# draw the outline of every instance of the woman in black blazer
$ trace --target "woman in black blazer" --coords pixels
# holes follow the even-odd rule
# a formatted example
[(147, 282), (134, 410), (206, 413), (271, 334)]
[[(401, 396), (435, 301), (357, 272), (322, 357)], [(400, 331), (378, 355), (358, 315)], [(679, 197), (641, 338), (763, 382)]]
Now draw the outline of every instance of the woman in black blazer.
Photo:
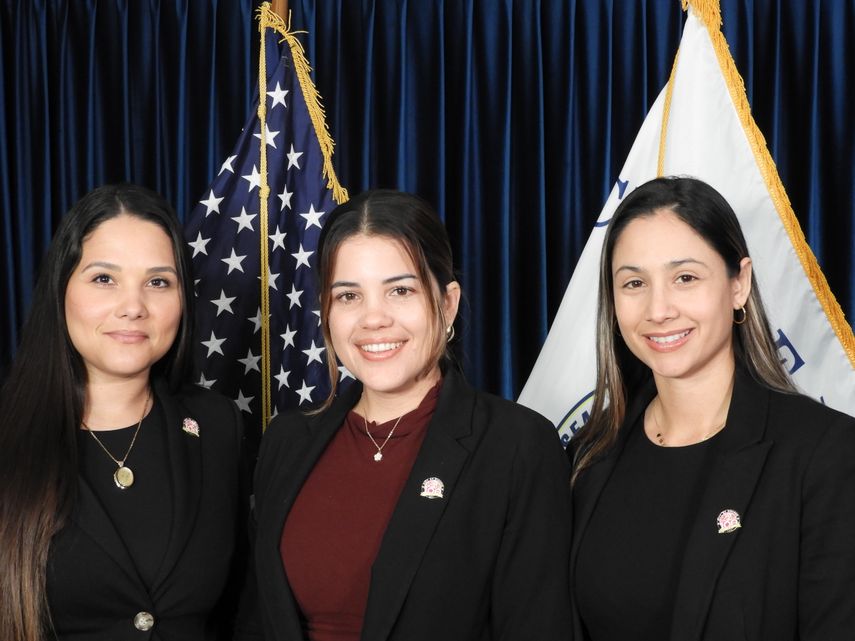
[(797, 393), (779, 359), (752, 270), (745, 241), (733, 210), (715, 189), (692, 178), (658, 178), (635, 189), (618, 207), (607, 231), (601, 262), (598, 320), (598, 379), (592, 416), (567, 449), (573, 463), (574, 530), (571, 557), (574, 629), (578, 638), (594, 641), (628, 639), (687, 641), (798, 639), (823, 641), (851, 639), (855, 629), (855, 420)]
[(454, 641), (570, 638), (570, 617), (567, 572), (569, 545), (569, 468), (555, 430), (544, 418), (518, 405), (471, 389), (446, 355), (461, 292), (453, 274), (450, 244), (438, 217), (422, 199), (395, 191), (366, 192), (334, 210), (325, 222), (318, 249), (322, 323), (332, 381), (345, 371), (357, 380), (314, 413), (294, 412), (276, 417), (264, 435), (255, 476), (255, 579), (243, 601), (238, 638), (275, 640)]
[(169, 206), (155, 193), (130, 185), (100, 187), (83, 197), (62, 221), (43, 265), (23, 337), (0, 403), (0, 638), (18, 641), (67, 640), (211, 640), (224, 637), (231, 627), (228, 602), (219, 605), (231, 574), (238, 531), (238, 460), (241, 442), (240, 416), (234, 404), (210, 391), (185, 384), (191, 345), (192, 279), (179, 224)]

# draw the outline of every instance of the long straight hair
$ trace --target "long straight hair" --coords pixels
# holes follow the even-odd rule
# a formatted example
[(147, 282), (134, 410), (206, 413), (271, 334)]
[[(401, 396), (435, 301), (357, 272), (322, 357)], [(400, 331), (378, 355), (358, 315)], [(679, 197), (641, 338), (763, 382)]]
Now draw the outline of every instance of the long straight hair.
[(448, 345), (447, 323), (443, 311), (443, 300), (447, 285), (455, 280), (451, 246), (446, 230), (437, 214), (427, 202), (415, 195), (391, 190), (365, 191), (333, 210), (325, 222), (318, 244), (318, 265), (322, 328), (331, 387), (329, 395), (318, 411), (328, 408), (335, 396), (338, 376), (338, 362), (329, 327), (329, 314), (332, 303), (331, 283), (338, 249), (343, 242), (357, 235), (381, 237), (400, 244), (414, 264), (418, 277), (425, 289), (431, 318), (429, 340), (433, 347), (421, 376), (425, 376), (439, 364), (445, 366), (455, 361)]
[(179, 224), (170, 206), (158, 194), (134, 185), (103, 186), (88, 193), (69, 212), (59, 226), (41, 268), (28, 318), (23, 328), (21, 342), (0, 395), (0, 640), (40, 641), (50, 627), (45, 591), (46, 569), (51, 539), (65, 524), (74, 506), (78, 474), (77, 432), (81, 426), (87, 379), (85, 366), (68, 335), (65, 314), (65, 294), (69, 278), (81, 259), (83, 243), (100, 224), (123, 213), (150, 222), (162, 228), (171, 240), (182, 298), (182, 317), (176, 339), (165, 356), (153, 366), (152, 373), (164, 377), (173, 391), (186, 380), (190, 363), (193, 300), (190, 267)]
[[(735, 278), (739, 273), (741, 260), (749, 255), (747, 245), (736, 215), (723, 196), (708, 184), (690, 177), (665, 177), (652, 180), (639, 186), (620, 203), (607, 229), (600, 261), (596, 343), (597, 359), (597, 374), (593, 405), (589, 420), (574, 438), (574, 483), (581, 473), (614, 445), (626, 413), (627, 399), (651, 377), (651, 372), (629, 349), (616, 329), (612, 268), (614, 248), (623, 231), (634, 219), (651, 216), (663, 209), (672, 212), (702, 238), (723, 258), (729, 278)], [(745, 322), (733, 325), (733, 349), (736, 364), (760, 383), (772, 389), (795, 393), (795, 388), (779, 357), (755, 276), (752, 269), (750, 293), (744, 308)]]

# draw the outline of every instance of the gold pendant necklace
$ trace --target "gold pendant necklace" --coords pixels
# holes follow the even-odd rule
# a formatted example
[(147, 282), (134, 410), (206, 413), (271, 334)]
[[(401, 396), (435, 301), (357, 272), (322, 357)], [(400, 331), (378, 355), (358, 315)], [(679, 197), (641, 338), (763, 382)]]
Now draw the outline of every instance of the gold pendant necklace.
[(387, 444), (403, 416), (403, 413), (397, 420), (381, 445), (378, 445), (368, 429), (367, 418), (363, 414), (363, 419), (366, 433), (373, 444), (377, 451), (373, 456), (375, 462), (380, 462), (383, 457), (382, 450)]
[(113, 475), (114, 482), (120, 490), (124, 490), (132, 486), (135, 480), (133, 470), (126, 466), (125, 463), (135, 443), (151, 397), (150, 389), (144, 405), (142, 415), (138, 423), (130, 444), (123, 458), (120, 460), (113, 456), (112, 454), (91, 429), (82, 421), (83, 428), (92, 436), (101, 448), (117, 466), (117, 468)]

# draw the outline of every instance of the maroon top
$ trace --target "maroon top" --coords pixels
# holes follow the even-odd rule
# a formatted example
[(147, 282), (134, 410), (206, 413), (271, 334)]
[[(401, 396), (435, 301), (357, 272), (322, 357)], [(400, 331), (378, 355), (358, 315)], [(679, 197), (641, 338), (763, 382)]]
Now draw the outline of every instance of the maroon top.
[(359, 641), (368, 597), (371, 567), (379, 549), (383, 535), (424, 438), (428, 423), (435, 409), (441, 381), (424, 398), (418, 408), (403, 416), (386, 445), (382, 445), (397, 419), (378, 425), (370, 421), (367, 426), (378, 445), (382, 447), (382, 461), (373, 460), (378, 450), (368, 437), (363, 417), (351, 411), (319, 459), (303, 485), (287, 517), (280, 542), (280, 551), (288, 580), (302, 614), (304, 630), (310, 641)]

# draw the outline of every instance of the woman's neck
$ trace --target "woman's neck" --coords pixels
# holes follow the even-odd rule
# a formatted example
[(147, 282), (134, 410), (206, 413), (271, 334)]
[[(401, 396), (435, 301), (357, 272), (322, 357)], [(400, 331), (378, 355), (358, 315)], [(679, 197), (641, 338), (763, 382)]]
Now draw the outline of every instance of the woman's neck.
[(709, 438), (722, 429), (726, 422), (733, 390), (734, 368), (729, 371), (706, 377), (697, 377), (691, 380), (667, 379), (656, 379), (657, 396), (648, 408), (645, 426), (648, 434), (655, 441), (664, 445), (679, 446), (697, 443)]
[(151, 404), (149, 401), (151, 394), (148, 376), (115, 382), (91, 382), (87, 384), (83, 421), (89, 429), (94, 431), (115, 429), (129, 426), (138, 422), (150, 408)]
[(434, 387), (441, 377), (438, 366), (433, 372), (415, 382), (405, 390), (397, 390), (388, 392), (364, 388), (360, 399), (354, 408), (355, 411), (363, 416), (368, 420), (380, 424), (397, 418), (417, 408), (429, 390)]

